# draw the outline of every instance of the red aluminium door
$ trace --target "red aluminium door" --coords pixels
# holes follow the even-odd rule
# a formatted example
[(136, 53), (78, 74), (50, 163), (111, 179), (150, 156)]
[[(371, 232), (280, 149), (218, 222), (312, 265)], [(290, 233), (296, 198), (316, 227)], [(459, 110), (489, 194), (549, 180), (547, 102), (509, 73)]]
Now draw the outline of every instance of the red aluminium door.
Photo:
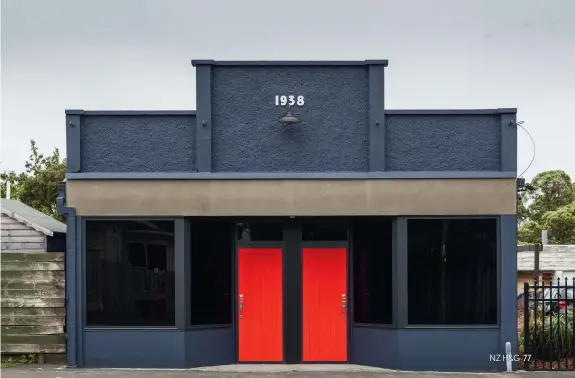
[(347, 318), (348, 314), (347, 295), (347, 253), (346, 248), (303, 248), (303, 362), (347, 362)]
[(283, 357), (282, 270), (282, 248), (238, 248), (238, 257), (238, 358), (239, 362), (283, 362)]

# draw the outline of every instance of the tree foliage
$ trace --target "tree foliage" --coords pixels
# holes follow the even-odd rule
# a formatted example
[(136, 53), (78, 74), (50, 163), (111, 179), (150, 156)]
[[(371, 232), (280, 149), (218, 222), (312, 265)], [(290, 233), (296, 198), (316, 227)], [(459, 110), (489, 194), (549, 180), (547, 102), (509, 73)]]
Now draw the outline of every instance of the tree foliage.
[(0, 175), (2, 182), (1, 192), (2, 198), (5, 198), (6, 192), (6, 181), (11, 182), (11, 199), (17, 199), (30, 206), (61, 221), (65, 220), (64, 215), (57, 212), (55, 207), (58, 190), (58, 184), (64, 180), (66, 171), (66, 161), (60, 155), (59, 149), (55, 148), (51, 155), (46, 156), (40, 153), (35, 141), (31, 139), (30, 146), (31, 152), (29, 157), (25, 164), (25, 171), (20, 173), (10, 172), (4, 172)]
[(519, 200), (517, 204), (517, 216), (519, 224), (522, 224), (526, 222), (529, 218), (529, 210), (527, 200), (527, 196), (523, 194), (519, 198)]
[(535, 221), (540, 221), (545, 214), (550, 211), (554, 211), (561, 207), (572, 203), (575, 199), (575, 194), (573, 191), (573, 184), (568, 174), (560, 170), (553, 170), (540, 173), (534, 177), (531, 184), (537, 189), (530, 194), (532, 202), (529, 207), (529, 218)]
[(523, 194), (518, 204), (518, 219), (520, 223), (518, 238), (520, 242), (531, 243), (541, 243), (541, 230), (547, 230), (550, 244), (575, 244), (575, 186), (568, 174), (560, 170), (552, 170), (537, 174), (530, 183), (536, 189)]
[(526, 222), (519, 228), (518, 233), (518, 241), (529, 244), (534, 244), (541, 243), (541, 236), (542, 228), (540, 224), (531, 220)]
[(548, 229), (549, 244), (575, 244), (575, 201), (569, 204), (561, 207), (556, 210), (545, 213), (542, 218), (541, 224), (543, 229)]

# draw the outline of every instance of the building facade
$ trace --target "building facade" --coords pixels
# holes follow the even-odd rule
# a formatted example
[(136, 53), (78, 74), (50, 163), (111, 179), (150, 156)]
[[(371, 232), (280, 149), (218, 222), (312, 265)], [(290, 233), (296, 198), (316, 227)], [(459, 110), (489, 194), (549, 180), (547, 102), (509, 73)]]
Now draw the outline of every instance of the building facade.
[(503, 353), (508, 340), (517, 351), (516, 291), (517, 279), (516, 242), (516, 109), (470, 110), (386, 110), (384, 80), (387, 61), (336, 62), (192, 61), (196, 74), (197, 111), (66, 111), (68, 173), (58, 199), (58, 208), (68, 214), (67, 279), (68, 364), (83, 367), (189, 367), (241, 363), (275, 363), (340, 362), (410, 370), (482, 371), (504, 370), (504, 362), (491, 362), (490, 355)]

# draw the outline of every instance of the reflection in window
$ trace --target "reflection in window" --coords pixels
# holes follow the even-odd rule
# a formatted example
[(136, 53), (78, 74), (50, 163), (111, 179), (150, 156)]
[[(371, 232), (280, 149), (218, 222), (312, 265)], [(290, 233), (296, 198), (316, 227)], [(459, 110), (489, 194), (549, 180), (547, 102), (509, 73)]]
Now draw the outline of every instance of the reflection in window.
[(88, 326), (175, 326), (174, 253), (174, 223), (170, 221), (145, 221), (86, 221), (86, 304), (87, 310), (86, 321)]
[(497, 325), (497, 221), (493, 219), (410, 219), (408, 223), (408, 323), (414, 325)]
[(384, 218), (375, 218), (352, 224), (353, 246), (353, 278), (354, 322), (372, 324), (392, 324), (392, 221)]
[(283, 241), (283, 223), (279, 222), (248, 222), (246, 223), (237, 223), (236, 229), (237, 239), (242, 242), (261, 241)]

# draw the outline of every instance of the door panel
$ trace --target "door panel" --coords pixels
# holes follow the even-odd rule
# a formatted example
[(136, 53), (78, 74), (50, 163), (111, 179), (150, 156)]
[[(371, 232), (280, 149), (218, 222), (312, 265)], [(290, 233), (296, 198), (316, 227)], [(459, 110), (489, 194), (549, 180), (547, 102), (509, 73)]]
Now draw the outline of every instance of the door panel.
[(347, 293), (347, 253), (346, 248), (303, 248), (303, 362), (347, 362), (347, 318), (348, 314)]
[(282, 248), (238, 248), (238, 344), (238, 361), (243, 362), (283, 362), (283, 331), (282, 278)]

